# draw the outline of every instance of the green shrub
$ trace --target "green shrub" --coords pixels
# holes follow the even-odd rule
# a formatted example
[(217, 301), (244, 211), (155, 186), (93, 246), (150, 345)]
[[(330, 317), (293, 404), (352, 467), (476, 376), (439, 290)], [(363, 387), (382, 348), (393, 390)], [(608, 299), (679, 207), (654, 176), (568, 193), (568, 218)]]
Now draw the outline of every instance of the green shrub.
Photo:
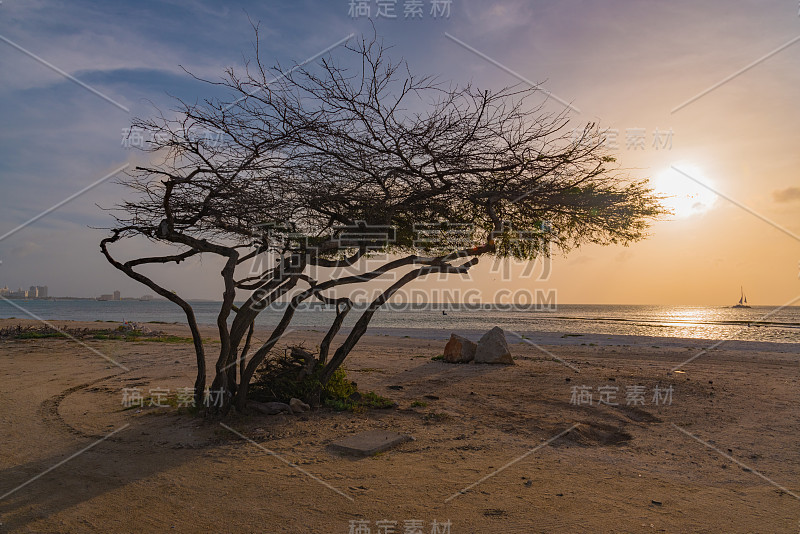
[(325, 387), (324, 391), (324, 395), (329, 398), (334, 398), (343, 399), (348, 398), (358, 392), (356, 383), (348, 380), (345, 370), (339, 367), (332, 375)]
[(248, 398), (263, 402), (288, 402), (292, 397), (307, 401), (320, 389), (319, 373), (313, 373), (300, 380), (299, 379), (306, 364), (305, 360), (296, 353), (292, 353), (265, 359), (258, 368), (248, 390)]
[(373, 392), (360, 393), (355, 382), (349, 380), (344, 369), (340, 368), (333, 373), (325, 386), (321, 385), (319, 378), (324, 367), (319, 367), (299, 381), (299, 378), (303, 373), (309, 353), (302, 351), (292, 351), (291, 353), (267, 359), (258, 368), (248, 391), (248, 398), (263, 402), (289, 402), (293, 397), (312, 403), (318, 402), (337, 411), (363, 412), (370, 408), (387, 408), (395, 406), (394, 402)]
[(449, 414), (442, 412), (430, 412), (423, 415), (423, 420), (426, 424), (439, 423), (449, 420), (451, 418)]
[(367, 392), (363, 394), (356, 393), (346, 398), (340, 398), (329, 396), (324, 400), (325, 405), (337, 411), (349, 411), (357, 413), (362, 413), (371, 408), (376, 409), (386, 409), (395, 407), (396, 403), (390, 399), (381, 396), (373, 392)]

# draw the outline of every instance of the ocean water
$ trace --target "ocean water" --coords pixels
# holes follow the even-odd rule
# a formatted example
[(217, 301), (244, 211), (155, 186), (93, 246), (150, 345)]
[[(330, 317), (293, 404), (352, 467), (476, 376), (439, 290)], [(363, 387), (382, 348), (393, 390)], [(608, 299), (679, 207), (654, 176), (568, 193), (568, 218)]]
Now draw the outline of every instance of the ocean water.
[[(470, 330), (485, 330), (495, 325), (507, 330), (523, 333), (545, 332), (588, 334), (635, 335), (663, 337), (800, 343), (800, 306), (782, 308), (757, 305), (749, 309), (735, 309), (728, 307), (623, 305), (559, 305), (556, 309), (548, 310), (519, 307), (483, 305), (461, 306), (428, 304), (412, 306), (392, 305), (376, 312), (370, 327), (422, 329), (451, 331)], [(141, 301), (45, 300), (0, 300), (0, 318), (39, 318), (50, 321), (69, 320), (94, 321), (185, 322), (182, 311), (176, 305), (164, 300)], [(297, 310), (293, 328), (326, 329), (335, 315), (332, 308), (315, 307)], [(215, 324), (219, 303), (206, 301), (194, 301), (193, 305), (199, 324)], [(261, 312), (257, 324), (266, 327), (277, 323), (284, 309), (279, 305)], [(359, 308), (353, 308), (344, 327), (352, 325), (359, 316)]]

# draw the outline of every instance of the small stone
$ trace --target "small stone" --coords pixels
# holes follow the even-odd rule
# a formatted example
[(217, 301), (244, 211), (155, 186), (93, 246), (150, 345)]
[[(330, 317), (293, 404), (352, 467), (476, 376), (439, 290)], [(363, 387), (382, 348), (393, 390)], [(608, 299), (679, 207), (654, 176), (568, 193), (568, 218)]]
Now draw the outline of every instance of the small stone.
[(330, 447), (334, 450), (341, 453), (363, 456), (370, 456), (386, 450), (399, 444), (412, 440), (411, 436), (389, 431), (377, 430), (370, 430), (344, 438), (331, 444)]
[(297, 398), (292, 398), (289, 403), (289, 407), (290, 407), (293, 413), (299, 413), (307, 411), (311, 409), (309, 405)]
[(263, 414), (268, 415), (276, 415), (282, 413), (292, 413), (290, 406), (284, 403), (276, 402), (270, 402), (264, 403), (256, 401), (247, 401), (247, 407)]

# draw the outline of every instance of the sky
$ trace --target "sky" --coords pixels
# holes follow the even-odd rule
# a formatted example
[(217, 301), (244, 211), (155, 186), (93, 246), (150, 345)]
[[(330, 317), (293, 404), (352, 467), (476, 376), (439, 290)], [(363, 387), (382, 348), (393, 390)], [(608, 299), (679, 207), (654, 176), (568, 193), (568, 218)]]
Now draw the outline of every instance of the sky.
[[(114, 269), (100, 254), (99, 243), (112, 221), (106, 209), (131, 193), (106, 176), (142, 156), (122, 143), (132, 119), (172, 108), (174, 96), (193, 102), (214, 92), (185, 72), (216, 80), (228, 67), (239, 68), (254, 53), (251, 20), (260, 23), (261, 53), (269, 62), (285, 65), (306, 60), (349, 35), (379, 34), (393, 59), (406, 59), (413, 73), (494, 90), (514, 84), (540, 83), (552, 96), (541, 95), (549, 109), (560, 110), (564, 101), (574, 106), (569, 118), (576, 129), (591, 121), (608, 130), (608, 147), (634, 178), (649, 179), (676, 213), (651, 227), (649, 239), (624, 247), (586, 246), (526, 270), (524, 265), (499, 266), (484, 260), (474, 269), (469, 282), (415, 281), (414, 289), (475, 287), (488, 302), (496, 295), (543, 292), (555, 295), (556, 303), (725, 305), (735, 303), (743, 285), (752, 304), (781, 305), (800, 296), (800, 102), (800, 8), (796, 1), (533, 1), (451, 0), (438, 6), (447, 13), (430, 14), (435, 0), (422, 0), (422, 17), (403, 17), (408, 0), (394, 1), (396, 18), (378, 16), (378, 1), (366, 2), (372, 19), (350, 11), (350, 0), (229, 2), (183, 1), (93, 2), (89, 1), (3, 0), (0, 8), (0, 286), (49, 285), (51, 295), (91, 297), (118, 289), (128, 297), (152, 292)], [(219, 263), (210, 258), (157, 271), (158, 281), (191, 299), (220, 299)], [(146, 250), (133, 243), (125, 252), (133, 256)]]

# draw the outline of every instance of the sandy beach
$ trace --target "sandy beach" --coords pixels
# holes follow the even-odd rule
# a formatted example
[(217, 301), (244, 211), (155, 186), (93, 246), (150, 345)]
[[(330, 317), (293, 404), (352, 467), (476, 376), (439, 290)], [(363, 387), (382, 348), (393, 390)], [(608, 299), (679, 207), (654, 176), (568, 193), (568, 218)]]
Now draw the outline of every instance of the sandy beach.
[[(800, 346), (788, 344), (728, 342), (697, 356), (714, 342), (698, 340), (549, 335), (523, 340), (508, 336), (516, 366), (454, 365), (430, 359), (442, 353), (448, 332), (374, 330), (366, 336), (344, 366), (361, 391), (374, 391), (395, 401), (398, 407), (357, 414), (326, 409), (300, 415), (230, 415), (221, 421), (192, 416), (173, 407), (124, 408), (123, 388), (176, 390), (193, 384), (194, 356), (191, 344), (89, 340), (83, 345), (67, 339), (0, 340), (0, 448), (0, 532), (426, 532), (799, 532), (800, 524), (800, 465), (798, 461)], [(371, 457), (353, 458), (331, 451), (331, 442), (370, 428), (407, 433), (413, 440)], [(281, 344), (318, 345), (323, 333), (295, 330)], [(174, 335), (188, 335), (181, 325), (148, 325)], [(70, 323), (69, 328), (115, 327), (113, 323)], [(0, 327), (35, 323), (0, 319)], [(209, 361), (214, 361), (215, 343), (208, 344)], [(668, 372), (696, 355), (677, 372)]]

